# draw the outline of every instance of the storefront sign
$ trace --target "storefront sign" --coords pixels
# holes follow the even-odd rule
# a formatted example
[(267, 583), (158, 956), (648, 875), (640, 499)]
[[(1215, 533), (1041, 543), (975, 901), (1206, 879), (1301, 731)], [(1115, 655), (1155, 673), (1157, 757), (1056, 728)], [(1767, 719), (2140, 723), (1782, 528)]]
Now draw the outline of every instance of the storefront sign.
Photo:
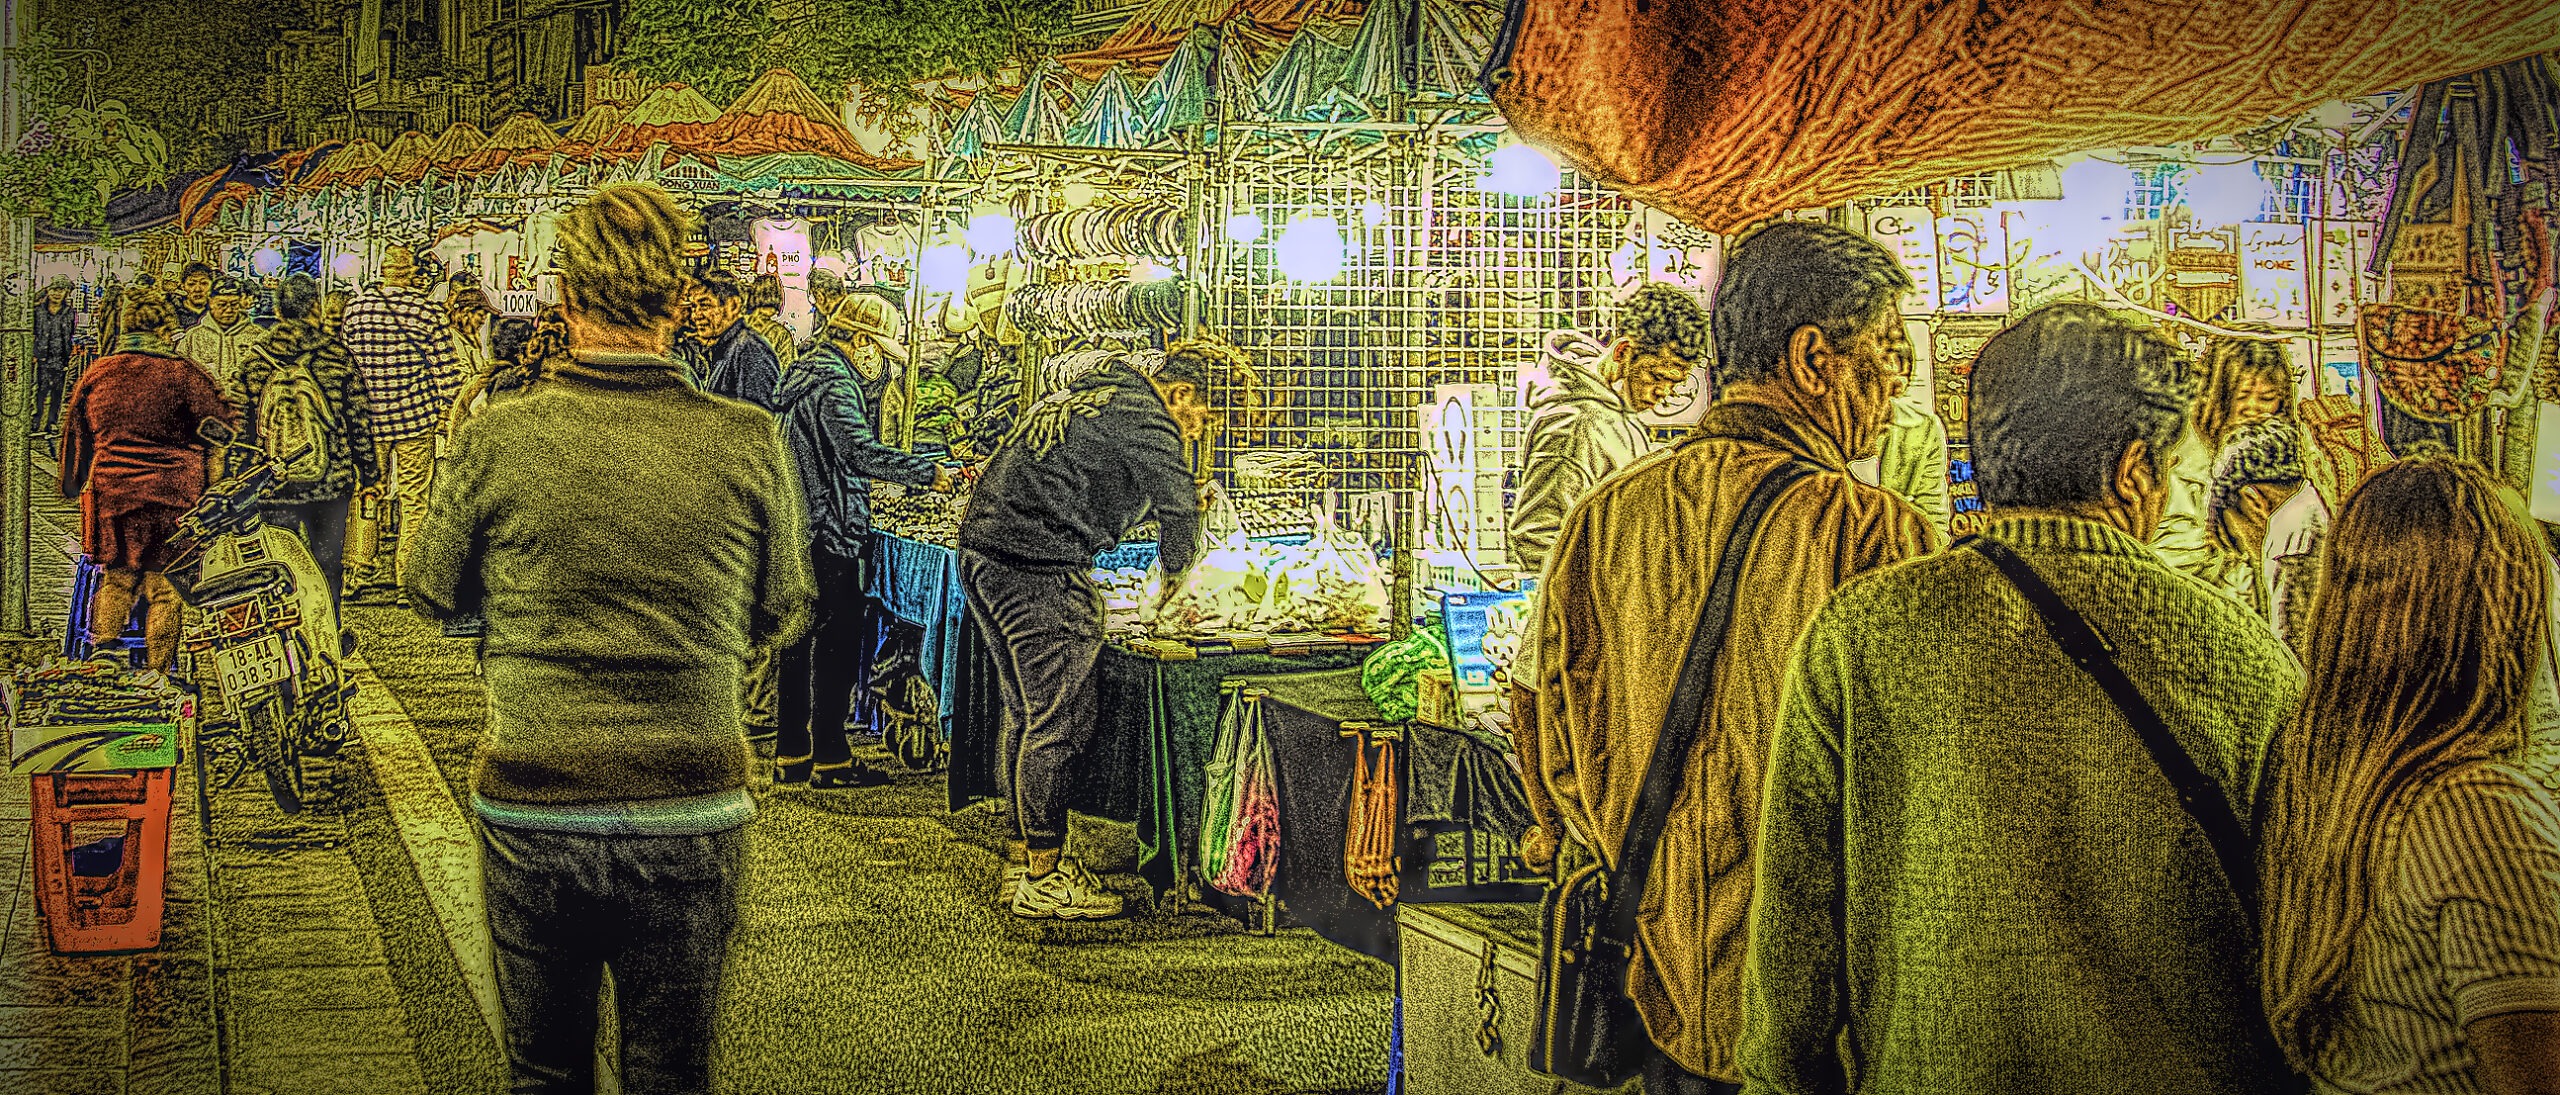
[(2534, 453), (2532, 493), (2530, 507), (2532, 515), (2540, 521), (2560, 523), (2560, 404), (2545, 401), (2538, 405), (2536, 445)]
[(793, 330), (795, 337), (806, 339), (814, 332), (807, 296), (808, 277), (812, 262), (809, 225), (803, 220), (760, 220), (751, 225), (751, 237), (758, 260), (757, 274), (776, 274), (782, 283), (783, 297), (779, 318)]
[(1938, 240), (1934, 219), (1927, 208), (1895, 206), (1872, 209), (1868, 221), (1868, 235), (1895, 255), (1915, 284), (1915, 288), (1904, 296), (1901, 311), (1907, 315), (1925, 315), (1940, 311)]
[(2004, 221), (1990, 209), (1965, 209), (1935, 221), (1939, 311), (1969, 314), (2005, 314), (2010, 310), (2008, 244)]
[(2274, 223), (2249, 223), (2241, 226), (2240, 263), (2244, 297), (2243, 315), (2249, 320), (2284, 327), (2305, 327), (2308, 318), (2307, 293), (2309, 283), (2305, 231), (2302, 225)]
[(2321, 323), (2326, 326), (2352, 326), (2356, 321), (2362, 302), (2378, 299), (2377, 287), (2365, 271), (2373, 251), (2374, 226), (2367, 222), (2345, 225), (2330, 225), (2324, 230), (2319, 261), (2321, 273)]

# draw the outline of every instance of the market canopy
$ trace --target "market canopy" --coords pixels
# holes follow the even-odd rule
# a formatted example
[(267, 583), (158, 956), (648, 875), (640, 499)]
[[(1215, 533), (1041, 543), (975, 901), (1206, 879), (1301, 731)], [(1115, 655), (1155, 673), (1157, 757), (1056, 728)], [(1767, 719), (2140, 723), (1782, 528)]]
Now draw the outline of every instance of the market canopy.
[(1068, 141), (1077, 146), (1126, 149), (1143, 147), (1150, 142), (1151, 136), (1144, 112), (1124, 78), (1124, 68), (1116, 66), (1106, 72), (1087, 95), (1081, 109), (1067, 131)]
[(1731, 233), (1775, 214), (1905, 189), (1952, 176), (2026, 165), (2093, 148), (2172, 144), (2230, 134), (2334, 100), (2402, 89), (2560, 48), (2560, 5), (2474, 0), (2128, 0), (2106, 5), (2000, 0), (1512, 0), (1505, 37), (1515, 45), (1487, 66), (1494, 100), (1515, 132), (1598, 181), (1706, 230)]

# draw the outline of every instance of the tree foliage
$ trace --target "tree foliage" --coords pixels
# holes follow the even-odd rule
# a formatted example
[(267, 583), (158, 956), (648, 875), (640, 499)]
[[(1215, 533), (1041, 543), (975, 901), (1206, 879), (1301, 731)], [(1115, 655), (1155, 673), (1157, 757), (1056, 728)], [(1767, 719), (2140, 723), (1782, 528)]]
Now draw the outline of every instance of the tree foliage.
[(246, 119), (264, 98), (268, 49), (306, 18), (302, 5), (294, 0), (228, 0), (214, 5), (195, 0), (124, 0), (65, 12), (51, 28), (63, 41), (94, 43), (112, 56), (97, 72), (96, 95), (129, 104), (134, 118), (168, 139), (170, 167), (181, 172), (218, 168), (251, 143)]
[(728, 101), (766, 67), (790, 67), (823, 98), (840, 99), (858, 87), (872, 108), (897, 113), (920, 100), (913, 84), (948, 75), (988, 75), (1060, 38), (1073, 11), (1072, 0), (801, 0), (769, 9), (765, 0), (628, 0), (618, 66), (649, 81), (687, 83), (716, 103)]
[(70, 68), (56, 51), (57, 40), (49, 30), (38, 29), (6, 54), (8, 77), (20, 97), (22, 138), (15, 148), (0, 149), (0, 209), (14, 216), (38, 216), (64, 226), (91, 227), (104, 223), (104, 197), (93, 162), (93, 150), (85, 141), (65, 139), (66, 131), (77, 131), (71, 114), (75, 105), (69, 96)]
[(624, 35), (615, 65), (651, 83), (685, 83), (716, 103), (725, 103), (747, 87), (764, 69), (784, 59), (765, 0), (627, 0), (622, 26)]
[(793, 67), (823, 96), (840, 97), (858, 86), (868, 102), (885, 111), (901, 111), (918, 100), (913, 84), (948, 75), (987, 76), (1061, 36), (1073, 9), (1070, 0), (817, 0), (809, 19), (790, 29)]

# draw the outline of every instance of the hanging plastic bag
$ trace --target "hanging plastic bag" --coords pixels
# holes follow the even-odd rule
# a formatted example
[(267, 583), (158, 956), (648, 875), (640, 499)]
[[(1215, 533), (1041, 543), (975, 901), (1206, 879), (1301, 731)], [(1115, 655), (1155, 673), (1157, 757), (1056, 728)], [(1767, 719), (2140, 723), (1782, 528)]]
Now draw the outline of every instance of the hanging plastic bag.
[(1344, 853), (1345, 879), (1350, 888), (1382, 911), (1396, 902), (1401, 864), (1397, 851), (1401, 835), (1398, 803), (1396, 747), (1400, 734), (1363, 732), (1353, 734), (1358, 748)]
[(1336, 528), (1328, 512), (1317, 510), (1313, 551), (1296, 575), (1302, 584), (1300, 598), (1313, 603), (1309, 614), (1318, 630), (1337, 632), (1374, 632), (1386, 626), (1391, 602), (1384, 570), (1371, 550), (1358, 536)]
[(1407, 637), (1379, 648), (1362, 662), (1361, 686), (1387, 721), (1400, 722), (1411, 720), (1417, 711), (1418, 678), (1427, 669), (1449, 670), (1452, 663), (1444, 628), (1437, 624), (1414, 631)]

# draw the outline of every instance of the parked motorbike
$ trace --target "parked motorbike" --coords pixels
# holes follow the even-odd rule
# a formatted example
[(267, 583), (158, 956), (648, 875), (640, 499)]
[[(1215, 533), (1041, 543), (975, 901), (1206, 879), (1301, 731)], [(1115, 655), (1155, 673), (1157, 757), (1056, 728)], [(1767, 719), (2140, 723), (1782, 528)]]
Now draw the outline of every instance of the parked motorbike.
[(342, 628), (327, 578), (298, 534), (265, 522), (261, 508), (283, 470), (256, 446), (246, 443), (219, 422), (206, 421), (198, 432), (218, 446), (224, 474), (179, 521), (179, 561), (167, 572), (182, 601), (201, 612), (183, 642), (194, 659), (199, 683), (209, 660), (212, 682), (239, 720), (235, 738), (244, 757), (225, 785), (253, 766), (260, 771), (281, 813), (299, 813), (307, 791), (305, 760), (335, 756), (350, 735), (348, 703), (354, 688), (340, 661), (355, 648), (353, 633)]

